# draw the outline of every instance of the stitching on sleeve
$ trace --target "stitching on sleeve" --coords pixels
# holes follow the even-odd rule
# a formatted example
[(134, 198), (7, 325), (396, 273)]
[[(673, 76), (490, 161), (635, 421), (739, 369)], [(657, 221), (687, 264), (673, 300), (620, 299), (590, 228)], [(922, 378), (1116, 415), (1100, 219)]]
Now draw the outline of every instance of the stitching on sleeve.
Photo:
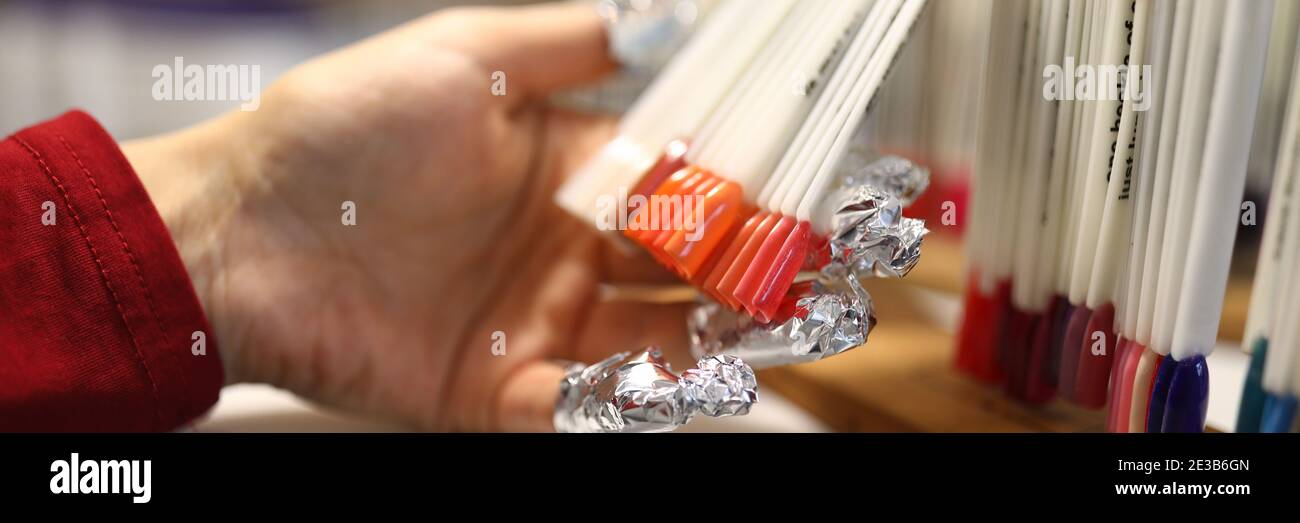
[(27, 151), (40, 166), (48, 179), (52, 182), (59, 192), (90, 251), (92, 258), (98, 269), (103, 283), (109, 292), (110, 298), (117, 310), (121, 319), (126, 327), (138, 362), (145, 372), (150, 384), (154, 405), (153, 413), (157, 429), (162, 429), (161, 414), (159, 410), (160, 401), (157, 382), (142, 355), (135, 333), (126, 317), (123, 306), (111, 284), (106, 270), (91, 239), (85, 226), (77, 214), (67, 191), (57, 176), (52, 171), (41, 155), (29, 144), (24, 140), (15, 135), (12, 138)]
[[(172, 349), (168, 330), (158, 312), (150, 289), (134, 254), (120, 228), (115, 220), (107, 202), (99, 188), (93, 176), (69, 142), (60, 134), (56, 134), (62, 144), (73, 157), (82, 172), (90, 183), (103, 208), (114, 231), (131, 265), (145, 296), (147, 304), (163, 337), (164, 345), (170, 350)], [(184, 372), (179, 372), (183, 385), (181, 392), (182, 405), (190, 406), (188, 395), (189, 381)]]

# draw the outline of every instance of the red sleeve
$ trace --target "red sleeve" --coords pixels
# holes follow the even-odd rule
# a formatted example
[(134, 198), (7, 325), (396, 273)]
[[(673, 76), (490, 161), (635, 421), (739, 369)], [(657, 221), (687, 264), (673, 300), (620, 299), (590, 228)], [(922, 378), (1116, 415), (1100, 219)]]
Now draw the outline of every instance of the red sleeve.
[[(168, 231), (145, 190), (111, 136), (84, 112), (75, 111), (19, 132), (0, 143), (0, 431), (157, 431), (178, 428), (215, 404), (224, 377), (211, 330)], [(202, 330), (206, 339), (206, 355), (191, 354), (191, 335)]]

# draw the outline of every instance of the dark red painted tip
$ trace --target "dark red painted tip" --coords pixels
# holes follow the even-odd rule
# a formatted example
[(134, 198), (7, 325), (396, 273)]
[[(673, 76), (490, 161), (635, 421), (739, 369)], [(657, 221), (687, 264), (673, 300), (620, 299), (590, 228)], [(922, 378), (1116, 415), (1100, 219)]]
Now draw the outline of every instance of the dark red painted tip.
[(992, 368), (992, 373), (996, 378), (998, 383), (1002, 383), (1006, 378), (1007, 374), (1006, 365), (1006, 352), (1011, 313), (1013, 309), (1011, 302), (1012, 284), (1010, 279), (1005, 279), (997, 283), (994, 301), (991, 305), (993, 310), (989, 325), (990, 330), (988, 338), (989, 345), (988, 354), (991, 359), (988, 363)]
[(1109, 379), (1113, 363), (1118, 336), (1113, 332), (1114, 304), (1106, 303), (1097, 308), (1089, 318), (1084, 335), (1077, 372), (1075, 402), (1081, 406), (1093, 409), (1099, 409), (1106, 406)]
[(1078, 366), (1080, 358), (1080, 353), (1084, 346), (1086, 328), (1092, 312), (1083, 305), (1076, 305), (1070, 312), (1063, 339), (1062, 344), (1058, 377), (1058, 393), (1064, 400), (1075, 401)]
[(1038, 315), (1030, 343), (1025, 401), (1037, 404), (1050, 401), (1056, 395), (1056, 376), (1051, 367), (1051, 336), (1059, 304), (1054, 300), (1045, 313)]
[(1050, 383), (1054, 389), (1059, 389), (1059, 383), (1061, 355), (1069, 319), (1072, 314), (1074, 307), (1065, 295), (1059, 295), (1054, 298), (1053, 309), (1053, 315), (1050, 320), (1049, 345), (1044, 378)]
[(1006, 372), (1006, 379), (1004, 389), (1009, 396), (1018, 400), (1027, 401), (1028, 395), (1029, 360), (1033, 334), (1038, 315), (1023, 311), (1013, 305), (1006, 317), (1006, 329), (1003, 341), (1003, 367)]

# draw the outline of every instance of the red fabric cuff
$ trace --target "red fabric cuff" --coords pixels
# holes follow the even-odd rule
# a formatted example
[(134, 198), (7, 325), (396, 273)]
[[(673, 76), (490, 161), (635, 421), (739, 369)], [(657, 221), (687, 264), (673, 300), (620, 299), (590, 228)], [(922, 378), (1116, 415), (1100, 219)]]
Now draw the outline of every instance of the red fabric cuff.
[[(24, 130), (0, 142), (0, 430), (87, 430), (138, 431), (174, 429), (202, 414), (216, 402), (224, 377), (214, 337), (171, 237), (142, 184), (110, 135), (85, 113), (74, 110), (55, 119)], [(191, 334), (202, 331), (206, 338), (206, 355), (191, 354)]]

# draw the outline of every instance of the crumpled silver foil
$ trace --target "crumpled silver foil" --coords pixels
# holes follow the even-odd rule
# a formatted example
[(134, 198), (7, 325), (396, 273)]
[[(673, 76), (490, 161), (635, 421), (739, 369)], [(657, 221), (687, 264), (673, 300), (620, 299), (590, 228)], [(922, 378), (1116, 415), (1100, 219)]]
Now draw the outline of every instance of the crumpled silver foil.
[(929, 172), (902, 158), (888, 156), (875, 161), (854, 175), (846, 177), (842, 184), (827, 196), (823, 208), (833, 213), (830, 220), (832, 230), (828, 237), (831, 261), (822, 271), (833, 277), (851, 273), (859, 277), (904, 277), (919, 261), (922, 240), (928, 232), (923, 220), (904, 217), (901, 211), (928, 187)]
[(795, 300), (794, 313), (787, 319), (766, 324), (757, 323), (747, 315), (733, 312), (715, 303), (705, 302), (693, 309), (687, 320), (695, 356), (736, 355), (757, 369), (814, 361), (850, 350), (864, 344), (876, 323), (873, 300), (858, 281), (862, 277), (903, 277), (918, 263), (922, 239), (928, 232), (922, 220), (903, 217), (902, 210), (924, 192), (930, 182), (928, 171), (903, 158), (886, 156), (842, 178), (825, 200), (822, 209), (833, 214), (828, 218), (833, 227), (828, 239), (831, 260), (809, 287), (796, 285), (786, 300)]
[(738, 356), (756, 369), (814, 361), (850, 350), (864, 344), (876, 323), (873, 300), (854, 277), (842, 277), (835, 286), (819, 281), (813, 282), (805, 296), (786, 299), (797, 299), (794, 315), (780, 323), (759, 324), (747, 315), (733, 312), (713, 302), (702, 303), (693, 309), (688, 320), (693, 355), (699, 358), (723, 355)]
[(570, 366), (561, 384), (561, 395), (554, 414), (554, 427), (559, 432), (606, 433), (614, 432), (637, 433), (670, 431), (689, 422), (697, 413), (713, 417), (745, 415), (757, 400), (757, 380), (751, 367), (735, 356), (720, 355), (701, 358), (696, 367), (676, 376), (658, 348), (650, 347), (635, 353), (624, 352), (587, 367), (577, 364)]
[(858, 187), (874, 187), (885, 193), (895, 195), (904, 207), (911, 205), (928, 187), (930, 180), (929, 171), (904, 158), (893, 156), (884, 156), (856, 171), (845, 176), (840, 186), (849, 188)]

